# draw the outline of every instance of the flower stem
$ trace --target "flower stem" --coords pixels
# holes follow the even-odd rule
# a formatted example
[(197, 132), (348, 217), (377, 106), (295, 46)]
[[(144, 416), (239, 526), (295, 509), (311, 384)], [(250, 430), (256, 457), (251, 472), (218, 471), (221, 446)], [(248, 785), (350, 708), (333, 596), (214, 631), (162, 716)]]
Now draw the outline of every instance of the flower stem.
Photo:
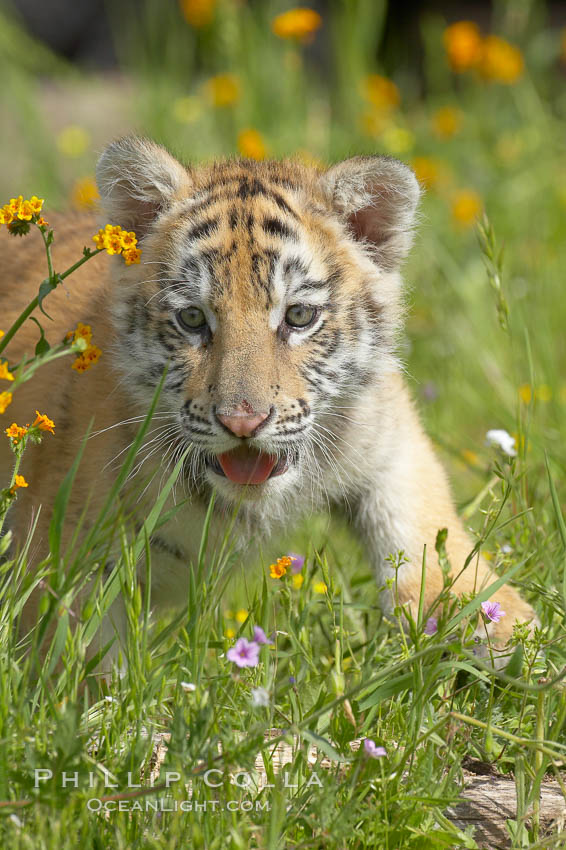
[[(103, 251), (105, 249), (99, 249), (91, 250), (64, 272), (58, 275), (53, 272), (50, 252), (46, 244), (50, 275), (45, 281), (55, 282), (55, 287), (90, 259)], [(0, 353), (5, 349), (7, 345), (22, 325), (29, 317), (39, 305), (39, 293), (22, 312), (4, 336), (0, 342)], [(44, 235), (44, 243), (46, 239)]]

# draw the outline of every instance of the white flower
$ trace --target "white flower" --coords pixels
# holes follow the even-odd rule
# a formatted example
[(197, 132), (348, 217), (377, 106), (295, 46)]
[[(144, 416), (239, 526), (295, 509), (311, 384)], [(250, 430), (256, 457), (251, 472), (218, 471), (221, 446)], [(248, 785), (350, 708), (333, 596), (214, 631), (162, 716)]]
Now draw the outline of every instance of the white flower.
[(192, 683), (183, 681), (179, 683), (181, 687), (185, 692), (192, 692), (196, 691), (196, 685)]
[(495, 429), (487, 432), (486, 437), (486, 445), (493, 446), (500, 448), (506, 455), (513, 457), (517, 455), (515, 444), (515, 438), (511, 436), (508, 432), (502, 429)]
[(19, 819), (17, 815), (13, 813), (9, 815), (9, 819), (20, 829), (23, 825), (22, 821)]
[(263, 687), (253, 688), (251, 692), (252, 702), (253, 707), (267, 707), (269, 704), (269, 694), (267, 690)]

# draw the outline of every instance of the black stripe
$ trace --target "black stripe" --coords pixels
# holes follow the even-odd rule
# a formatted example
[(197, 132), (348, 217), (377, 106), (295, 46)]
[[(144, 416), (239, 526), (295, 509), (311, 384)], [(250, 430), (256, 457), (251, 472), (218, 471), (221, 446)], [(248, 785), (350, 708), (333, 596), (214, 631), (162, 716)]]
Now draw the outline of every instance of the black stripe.
[(265, 219), (262, 223), (263, 230), (267, 233), (273, 236), (294, 241), (297, 241), (298, 237), (295, 231), (291, 230), (285, 223), (275, 218), (270, 217)]
[(215, 218), (209, 219), (194, 226), (187, 235), (189, 240), (192, 241), (208, 237), (217, 227), (219, 219), (216, 216)]

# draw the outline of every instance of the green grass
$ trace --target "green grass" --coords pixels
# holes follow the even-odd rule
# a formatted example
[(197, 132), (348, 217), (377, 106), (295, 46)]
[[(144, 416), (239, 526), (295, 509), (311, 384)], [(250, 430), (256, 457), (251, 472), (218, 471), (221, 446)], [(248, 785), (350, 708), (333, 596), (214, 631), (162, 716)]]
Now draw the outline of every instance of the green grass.
[[(360, 94), (360, 78), (377, 70), (373, 58), (383, 25), (381, 5), (362, 0), (350, 6), (336, 2), (319, 38), (327, 45), (326, 72), (312, 65), (312, 52), (281, 43), (269, 32), (272, 4), (236, 5), (225, 0), (209, 30), (191, 32), (174, 6), (156, 17), (157, 4), (140, 4), (127, 20), (116, 20), (128, 89), (62, 67), (24, 41), (18, 29), (0, 48), (5, 85), (0, 97), (15, 123), (2, 131), (2, 194), (46, 195), (48, 207), (65, 206), (73, 180), (92, 173), (97, 152), (108, 139), (98, 136), (101, 90), (124, 123), (161, 141), (186, 158), (234, 154), (240, 129), (257, 128), (274, 156), (304, 151), (327, 162), (365, 151), (432, 159), (439, 175), (424, 197), (418, 236), (407, 269), (409, 316), (402, 348), (411, 384), (425, 422), (451, 472), (458, 503), (499, 575), (510, 571), (539, 614), (542, 628), (536, 642), (520, 638), (523, 653), (506, 679), (477, 664), (465, 643), (466, 617), (426, 638), (419, 623), (405, 636), (379, 615), (377, 590), (359, 545), (339, 518), (315, 517), (268, 544), (259, 564), (204, 545), (181, 613), (171, 621), (154, 623), (133, 577), (137, 559), (151, 571), (145, 536), (128, 532), (115, 493), (89, 553), (58, 570), (55, 556), (32, 577), (25, 572), (25, 556), (1, 569), (13, 577), (0, 588), (0, 845), (12, 848), (247, 848), (475, 848), (474, 838), (453, 828), (444, 813), (461, 791), (464, 755), (489, 761), (516, 780), (519, 814), (525, 812), (546, 772), (554, 776), (565, 761), (566, 693), (559, 679), (565, 663), (566, 538), (560, 505), (564, 505), (566, 377), (565, 225), (564, 116), (566, 108), (557, 34), (540, 28), (534, 12), (514, 21), (528, 70), (515, 85), (505, 86), (451, 74), (442, 52), (442, 21), (429, 16), (422, 19), (425, 98), (411, 69), (388, 60), (402, 99), (374, 135), (364, 134), (359, 117), (369, 108)], [(107, 817), (88, 811), (87, 800), (127, 791), (127, 772), (139, 783), (158, 731), (172, 734), (163, 770), (176, 771), (193, 784), (194, 801), (251, 801), (252, 811), (203, 808), (188, 813), (114, 812)], [(106, 693), (82, 686), (90, 668), (84, 658), (90, 632), (117, 591), (127, 599), (130, 627), (124, 677), (115, 676)], [(476, 231), (455, 222), (450, 205), (461, 190), (478, 192), (502, 252), (502, 292), (508, 307), (508, 328), (504, 330)], [(34, 651), (23, 657), (14, 627), (31, 584), (45, 575), (58, 597), (46, 593), (34, 645), (49, 621), (59, 623), (47, 663), (37, 678)], [(56, 146), (62, 125), (78, 123), (63, 111), (55, 115), (37, 77), (44, 68), (64, 91), (84, 100), (81, 122), (91, 141), (71, 159)], [(97, 574), (111, 528), (122, 537), (122, 557), (114, 575), (80, 610), (81, 628), (71, 631), (74, 592), (85, 569)], [(254, 624), (277, 633), (275, 649), (263, 649), (259, 667), (236, 674), (226, 658), (228, 628), (248, 637)], [(272, 775), (263, 733), (275, 727), (299, 740), (288, 777)], [(228, 71), (240, 76), (242, 96), (232, 108), (216, 109), (201, 88), (210, 75)], [(301, 590), (269, 578), (267, 564), (290, 550), (308, 555)], [(562, 837), (542, 838), (535, 818), (520, 817), (508, 827), (513, 847), (562, 847)], [(485, 432), (498, 426), (518, 435), (519, 455), (512, 465), (484, 446)], [(229, 774), (252, 769), (257, 754), (263, 752), (272, 788), (249, 790), (230, 784)], [(437, 138), (431, 121), (436, 109), (447, 104), (461, 110), (462, 128), (450, 139)], [(350, 741), (366, 736), (386, 747), (387, 757), (373, 761), (350, 749)], [(315, 769), (323, 787), (310, 783), (306, 754), (314, 740), (333, 767)], [(202, 773), (212, 767), (222, 770), (223, 787), (207, 788)], [(50, 768), (58, 779), (34, 788), (34, 768)], [(253, 707), (250, 689), (262, 686), (270, 695), (268, 707)], [(61, 788), (61, 772), (79, 773), (81, 788)], [(133, 789), (141, 806), (165, 796)], [(189, 799), (183, 782), (170, 788), (173, 800)], [(243, 625), (230, 615), (240, 608), (249, 613)], [(56, 552), (60, 532), (55, 522), (51, 547)], [(322, 580), (329, 592), (314, 592)]]

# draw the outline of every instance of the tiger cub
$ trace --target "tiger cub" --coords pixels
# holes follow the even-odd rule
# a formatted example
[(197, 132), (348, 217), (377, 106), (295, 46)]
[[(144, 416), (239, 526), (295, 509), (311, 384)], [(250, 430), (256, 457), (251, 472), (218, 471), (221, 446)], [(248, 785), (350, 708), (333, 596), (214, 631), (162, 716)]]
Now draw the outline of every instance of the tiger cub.
[[(448, 528), (447, 550), (459, 593), (474, 593), (495, 579), (484, 562), (476, 558), (461, 572), (472, 545), (455, 511), (446, 476), (418, 419), (395, 350), (404, 312), (400, 266), (409, 249), (420, 187), (410, 168), (384, 156), (353, 157), (324, 171), (293, 161), (232, 160), (184, 167), (160, 145), (132, 136), (109, 145), (97, 165), (97, 181), (107, 221), (135, 231), (143, 248), (142, 264), (127, 266), (118, 259), (97, 258), (79, 270), (66, 290), (60, 287), (49, 298), (50, 336), (62, 336), (79, 321), (91, 324), (103, 355), (96, 367), (79, 376), (64, 358), (44, 368), (15, 394), (9, 419), (26, 422), (37, 407), (56, 421), (56, 435), (26, 452), (22, 471), (31, 485), (9, 515), (16, 540), (25, 540), (33, 516), (37, 522), (31, 552), (36, 560), (47, 552), (49, 523), (57, 487), (74, 458), (92, 416), (96, 435), (88, 440), (67, 511), (67, 540), (87, 504), (89, 516), (97, 514), (116, 475), (116, 459), (122, 458), (150, 404), (166, 366), (168, 370), (141, 469), (153, 475), (138, 508), (140, 524), (157, 495), (164, 470), (190, 445), (190, 455), (182, 474), (191, 498), (152, 539), (152, 604), (173, 606), (185, 599), (189, 565), (196, 560), (204, 515), (212, 490), (217, 494), (215, 513), (218, 530), (237, 503), (242, 537), (268, 533), (330, 503), (347, 505), (356, 533), (362, 537), (379, 583), (384, 609), (392, 608), (390, 555), (403, 551), (405, 560), (398, 572), (398, 600), (415, 610), (419, 600), (423, 546), (427, 546), (425, 604), (430, 604), (442, 589), (443, 577), (434, 548), (438, 528)], [(30, 239), (2, 246), (1, 327), (9, 326), (37, 290), (43, 271), (41, 248)], [(63, 268), (74, 261), (95, 230), (95, 221), (78, 217), (55, 222), (55, 267)], [(536, 620), (532, 608), (507, 584), (496, 595), (507, 616), (487, 627), (499, 647), (509, 640), (514, 622)], [(6, 351), (11, 363), (32, 352), (38, 329), (29, 321)], [(126, 621), (118, 599), (99, 640), (104, 644), (116, 628), (121, 643)], [(4, 475), (12, 464), (7, 439), (0, 442)], [(27, 608), (29, 626), (37, 615), (33, 599)]]

